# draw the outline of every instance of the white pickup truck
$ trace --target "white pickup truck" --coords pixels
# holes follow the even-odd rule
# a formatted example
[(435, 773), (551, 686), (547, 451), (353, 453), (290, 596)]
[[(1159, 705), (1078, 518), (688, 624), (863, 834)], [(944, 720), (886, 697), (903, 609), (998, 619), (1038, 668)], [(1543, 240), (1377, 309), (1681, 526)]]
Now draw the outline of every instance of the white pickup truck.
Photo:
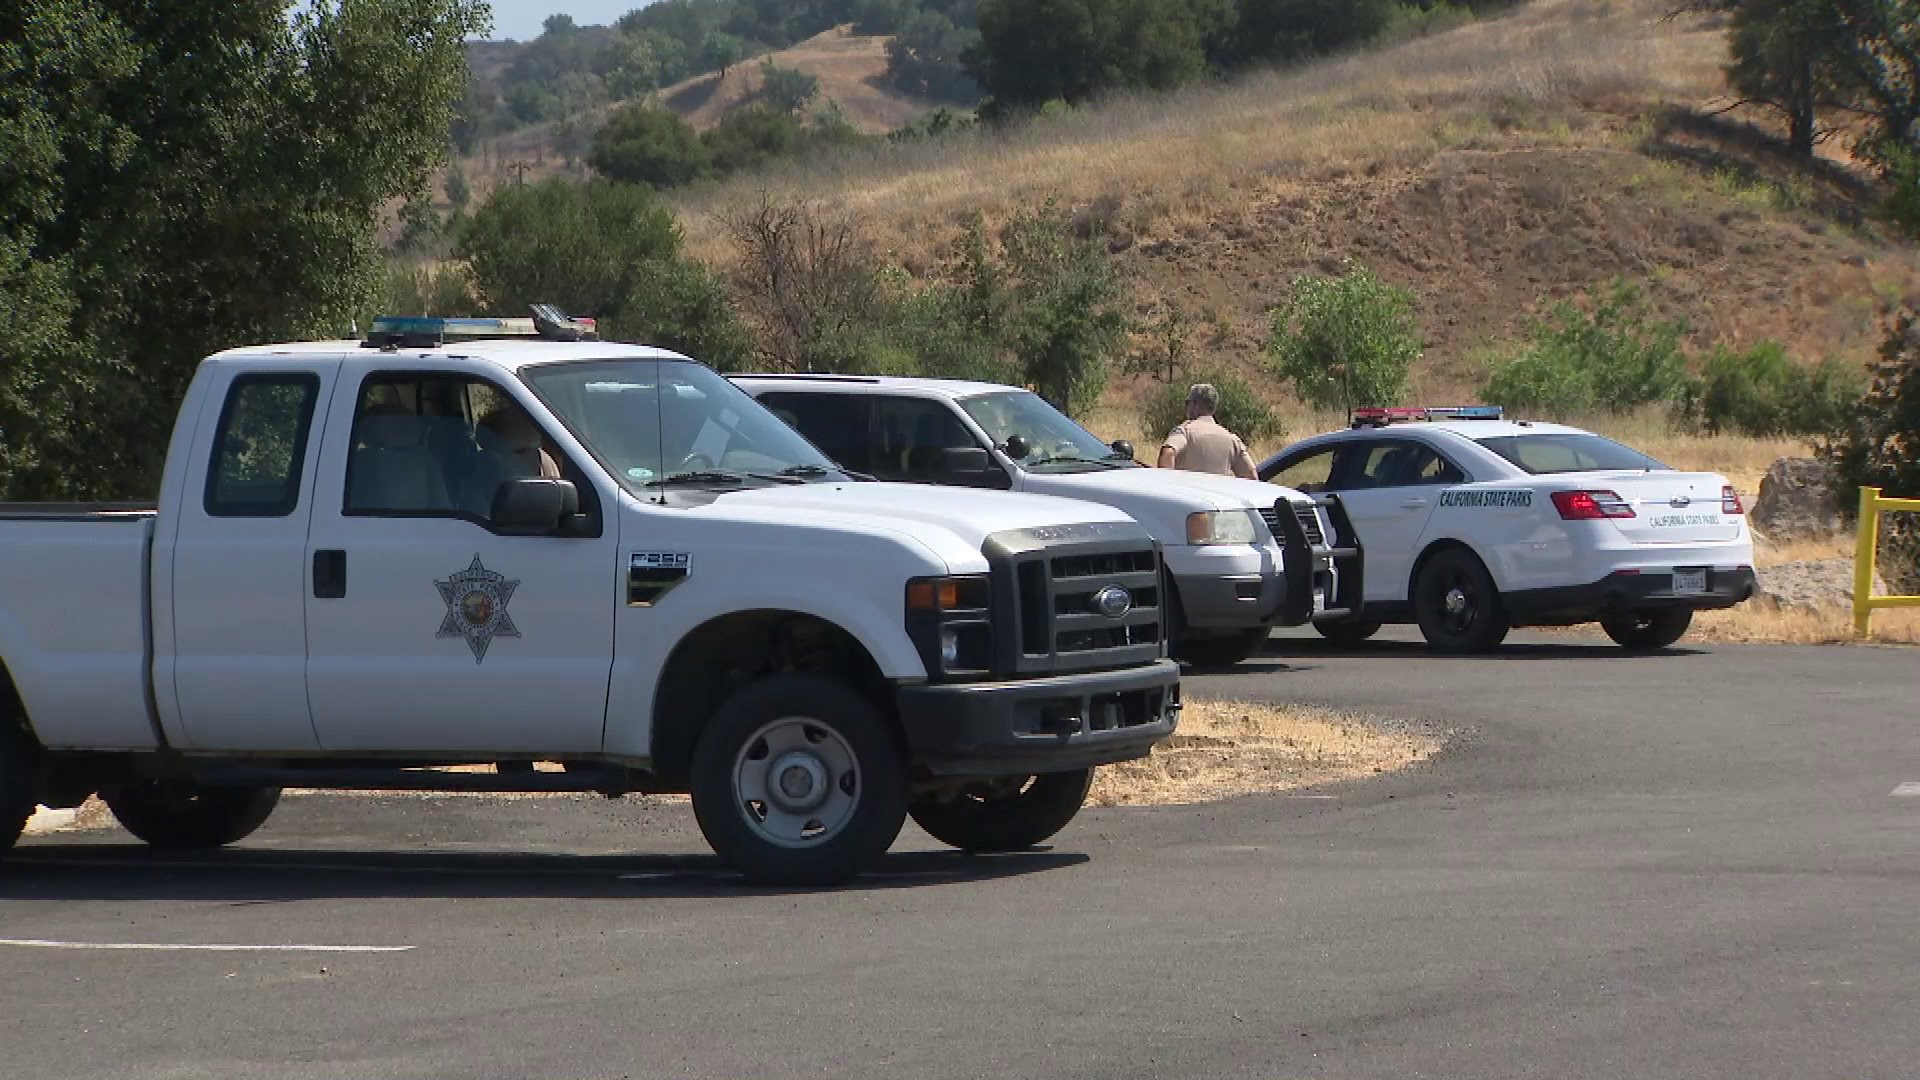
[(1265, 643), (1272, 628), (1341, 615), (1359, 597), (1361, 559), (1357, 537), (1337, 498), (1318, 500), (1255, 480), (1140, 467), (1126, 443), (1107, 444), (1031, 391), (1009, 386), (954, 380), (840, 375), (735, 375), (734, 380), (844, 466), (890, 481), (1011, 490), (1100, 502), (1125, 512), (1160, 540), (1171, 578), (1169, 650), (1174, 657), (1200, 666), (1227, 666), (1245, 660)]
[(1028, 847), (1059, 831), (1081, 807), (1094, 766), (1141, 757), (1174, 730), (1179, 706), (1177, 668), (1165, 655), (1159, 547), (1141, 527), (1107, 506), (1053, 498), (856, 482), (725, 378), (675, 352), (593, 341), (583, 325), (548, 311), (535, 320), (381, 320), (367, 341), (268, 345), (226, 351), (203, 362), (180, 409), (156, 508), (0, 503), (0, 852), (12, 845), (33, 805), (73, 806), (97, 791), (126, 828), (155, 846), (202, 847), (234, 842), (263, 824), (283, 788), (691, 793), (701, 831), (724, 859), (754, 880), (826, 884), (860, 873), (891, 845), (908, 814), (938, 840), (973, 851)]

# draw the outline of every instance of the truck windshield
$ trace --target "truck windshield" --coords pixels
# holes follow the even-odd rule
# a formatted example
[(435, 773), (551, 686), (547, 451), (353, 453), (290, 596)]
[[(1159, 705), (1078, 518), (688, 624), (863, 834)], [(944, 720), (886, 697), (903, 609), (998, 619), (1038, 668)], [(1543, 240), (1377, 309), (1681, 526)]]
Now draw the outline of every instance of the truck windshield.
[(1478, 440), (1482, 445), (1530, 474), (1537, 475), (1589, 471), (1643, 470), (1667, 470), (1668, 466), (1626, 446), (1600, 436), (1589, 434), (1537, 434), (1483, 438)]
[(1011, 391), (961, 399), (961, 407), (1008, 457), (1024, 468), (1038, 472), (1073, 472), (1107, 468), (1130, 467), (1134, 464), (1128, 456), (1119, 453), (1043, 399), (1028, 391)]
[(735, 385), (703, 365), (683, 360), (619, 359), (535, 366), (523, 369), (522, 378), (623, 486), (637, 492), (656, 491), (665, 485), (726, 487), (848, 478), (825, 455)]

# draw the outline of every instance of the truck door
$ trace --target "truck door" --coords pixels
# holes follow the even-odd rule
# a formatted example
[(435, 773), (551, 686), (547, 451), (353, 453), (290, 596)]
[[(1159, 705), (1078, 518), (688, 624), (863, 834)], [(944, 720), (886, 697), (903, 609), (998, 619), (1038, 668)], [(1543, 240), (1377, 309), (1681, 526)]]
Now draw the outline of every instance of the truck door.
[(188, 748), (224, 750), (313, 750), (318, 744), (309, 713), (305, 682), (304, 561), (317, 472), (315, 447), (341, 362), (338, 357), (264, 360), (257, 366), (220, 365), (204, 397), (182, 489), (171, 493), (176, 519), (156, 543), (157, 582), (163, 583), (156, 605), (156, 692), (165, 713), (168, 696)]
[[(426, 752), (489, 755), (585, 753), (600, 750), (611, 668), (616, 602), (624, 582), (618, 563), (614, 496), (563, 452), (531, 395), (478, 366), (463, 374), (444, 362), (427, 371), (383, 368), (378, 359), (348, 359), (319, 458), (320, 477), (308, 551), (307, 690), (320, 743), (328, 751)], [(594, 527), (583, 535), (508, 535), (489, 523), (493, 494), (505, 478), (544, 475), (571, 480)]]

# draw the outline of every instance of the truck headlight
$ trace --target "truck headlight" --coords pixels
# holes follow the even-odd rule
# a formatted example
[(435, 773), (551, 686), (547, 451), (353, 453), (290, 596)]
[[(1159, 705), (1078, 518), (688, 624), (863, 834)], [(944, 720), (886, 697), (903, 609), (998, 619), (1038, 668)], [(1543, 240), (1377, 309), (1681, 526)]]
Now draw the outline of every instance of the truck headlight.
[(1235, 545), (1254, 544), (1259, 534), (1255, 512), (1244, 510), (1228, 511), (1206, 511), (1189, 514), (1186, 520), (1187, 541), (1191, 545)]
[(959, 666), (961, 648), (959, 631), (953, 627), (942, 628), (940, 639), (941, 660), (946, 670), (952, 671)]
[(989, 672), (992, 664), (991, 582), (987, 576), (969, 575), (912, 579), (906, 589), (906, 626), (932, 676), (979, 675)]

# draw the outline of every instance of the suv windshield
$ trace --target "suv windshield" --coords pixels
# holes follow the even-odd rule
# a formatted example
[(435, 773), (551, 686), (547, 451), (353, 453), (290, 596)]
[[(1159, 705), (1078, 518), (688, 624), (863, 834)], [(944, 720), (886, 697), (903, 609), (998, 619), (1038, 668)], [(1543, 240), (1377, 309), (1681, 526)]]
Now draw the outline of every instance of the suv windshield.
[[(959, 405), (1004, 453), (1022, 467), (1038, 471), (1083, 471), (1101, 468), (1127, 467), (1134, 464), (1040, 397), (1028, 391), (1011, 391), (961, 399)], [(1025, 454), (1014, 454), (1015, 449), (1025, 449)]]
[(1480, 444), (1529, 473), (1537, 475), (1589, 471), (1640, 470), (1668, 470), (1668, 466), (1626, 446), (1600, 436), (1589, 434), (1544, 434), (1479, 438)]
[(669, 484), (720, 487), (847, 478), (818, 449), (728, 380), (702, 365), (686, 360), (625, 359), (533, 366), (522, 370), (523, 379), (624, 487), (637, 492)]

